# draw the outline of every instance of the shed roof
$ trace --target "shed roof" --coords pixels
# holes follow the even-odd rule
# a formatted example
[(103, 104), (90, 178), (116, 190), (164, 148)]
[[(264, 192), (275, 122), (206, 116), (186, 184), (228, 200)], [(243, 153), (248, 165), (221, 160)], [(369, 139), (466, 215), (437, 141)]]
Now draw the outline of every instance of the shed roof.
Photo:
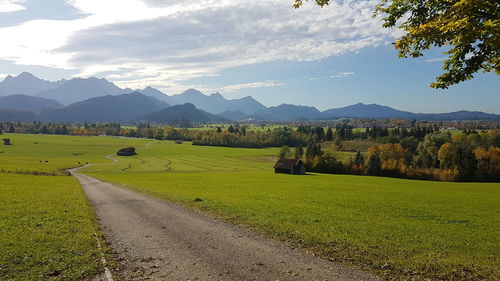
[(274, 166), (275, 169), (292, 169), (297, 166), (301, 164), (303, 162), (299, 159), (290, 159), (282, 158), (278, 160)]

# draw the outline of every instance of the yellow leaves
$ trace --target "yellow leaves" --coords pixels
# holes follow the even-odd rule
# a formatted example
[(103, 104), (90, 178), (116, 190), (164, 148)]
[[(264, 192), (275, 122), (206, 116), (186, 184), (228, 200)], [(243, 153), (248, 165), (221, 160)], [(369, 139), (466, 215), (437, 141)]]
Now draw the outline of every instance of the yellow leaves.
[(444, 168), (450, 167), (452, 163), (453, 159), (453, 154), (452, 147), (451, 143), (444, 143), (440, 148), (438, 152), (438, 158), (441, 164), (441, 167)]

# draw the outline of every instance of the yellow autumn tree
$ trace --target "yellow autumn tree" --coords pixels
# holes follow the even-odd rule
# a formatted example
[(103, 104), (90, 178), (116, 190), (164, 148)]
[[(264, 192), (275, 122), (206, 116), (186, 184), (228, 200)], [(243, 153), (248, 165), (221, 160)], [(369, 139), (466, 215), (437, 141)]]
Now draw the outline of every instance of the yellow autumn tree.
[(496, 181), (500, 181), (500, 148), (496, 147), (490, 147), (487, 149), (480, 147), (474, 150), (474, 153), (478, 161), (477, 175), (481, 180)]
[(406, 150), (398, 143), (394, 144), (388, 143), (390, 144), (383, 144), (374, 146), (369, 148), (368, 153), (369, 157), (374, 154), (378, 154), (382, 163), (382, 170), (393, 170), (391, 171), (399, 170), (405, 166), (405, 160)]

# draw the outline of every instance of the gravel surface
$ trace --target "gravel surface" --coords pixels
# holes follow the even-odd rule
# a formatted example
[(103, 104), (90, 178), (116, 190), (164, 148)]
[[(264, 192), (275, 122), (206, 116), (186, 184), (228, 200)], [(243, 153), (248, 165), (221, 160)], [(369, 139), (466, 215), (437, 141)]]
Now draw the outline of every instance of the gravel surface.
[(103, 182), (89, 176), (75, 173), (96, 213), (101, 228), (118, 264), (116, 268), (112, 269), (115, 279), (122, 280), (234, 280), (242, 281), (251, 280), (302, 280), (307, 281), (322, 280), (379, 280), (374, 275), (353, 268), (316, 257), (300, 249), (293, 249), (280, 242), (260, 236), (248, 230), (209, 217), (198, 212), (186, 209), (176, 204), (146, 195), (112, 184)]

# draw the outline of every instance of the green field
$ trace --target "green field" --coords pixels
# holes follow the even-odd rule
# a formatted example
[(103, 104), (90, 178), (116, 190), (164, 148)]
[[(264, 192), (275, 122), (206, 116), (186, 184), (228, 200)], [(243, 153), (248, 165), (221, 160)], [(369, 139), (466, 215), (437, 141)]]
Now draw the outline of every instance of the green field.
[[(57, 171), (63, 167), (72, 167), (87, 162), (95, 164), (82, 172), (104, 180), (117, 183), (162, 198), (180, 202), (192, 208), (197, 208), (236, 224), (244, 225), (264, 234), (307, 248), (331, 259), (354, 264), (397, 279), (476, 279), (493, 280), (499, 277), (500, 247), (499, 239), (500, 183), (450, 183), (357, 176), (313, 174), (304, 176), (276, 175), (271, 168), (278, 149), (247, 149), (195, 146), (187, 142), (179, 145), (169, 141), (161, 141), (98, 137), (68, 137), (33, 135), (10, 135), (15, 145), (0, 148), (0, 168), (32, 170)], [(132, 157), (113, 157), (118, 148), (134, 145), (140, 155)], [(43, 179), (57, 178), (71, 180), (69, 176), (32, 178)], [(45, 167), (38, 161), (43, 158), (50, 159)], [(0, 209), (1, 217), (9, 211)], [(199, 197), (203, 202), (194, 202)]]
[(19, 175), (0, 173), (0, 280), (80, 280), (86, 277), (94, 277), (100, 269), (100, 256), (96, 246), (96, 239), (94, 235), (95, 222), (91, 208), (88, 204), (81, 188), (74, 178), (66, 176), (41, 176)]
[(257, 124), (233, 124), (227, 123), (229, 124), (215, 124), (203, 125), (199, 127), (189, 128), (189, 130), (193, 130), (197, 131), (202, 130), (215, 130), (219, 127), (223, 130), (227, 130), (229, 126), (237, 127), (241, 128), (244, 127), (248, 131), (255, 131), (262, 130), (260, 131), (273, 130), (278, 128), (289, 127), (290, 129), (290, 126), (282, 125), (272, 125), (266, 124), (263, 126), (261, 126)]

